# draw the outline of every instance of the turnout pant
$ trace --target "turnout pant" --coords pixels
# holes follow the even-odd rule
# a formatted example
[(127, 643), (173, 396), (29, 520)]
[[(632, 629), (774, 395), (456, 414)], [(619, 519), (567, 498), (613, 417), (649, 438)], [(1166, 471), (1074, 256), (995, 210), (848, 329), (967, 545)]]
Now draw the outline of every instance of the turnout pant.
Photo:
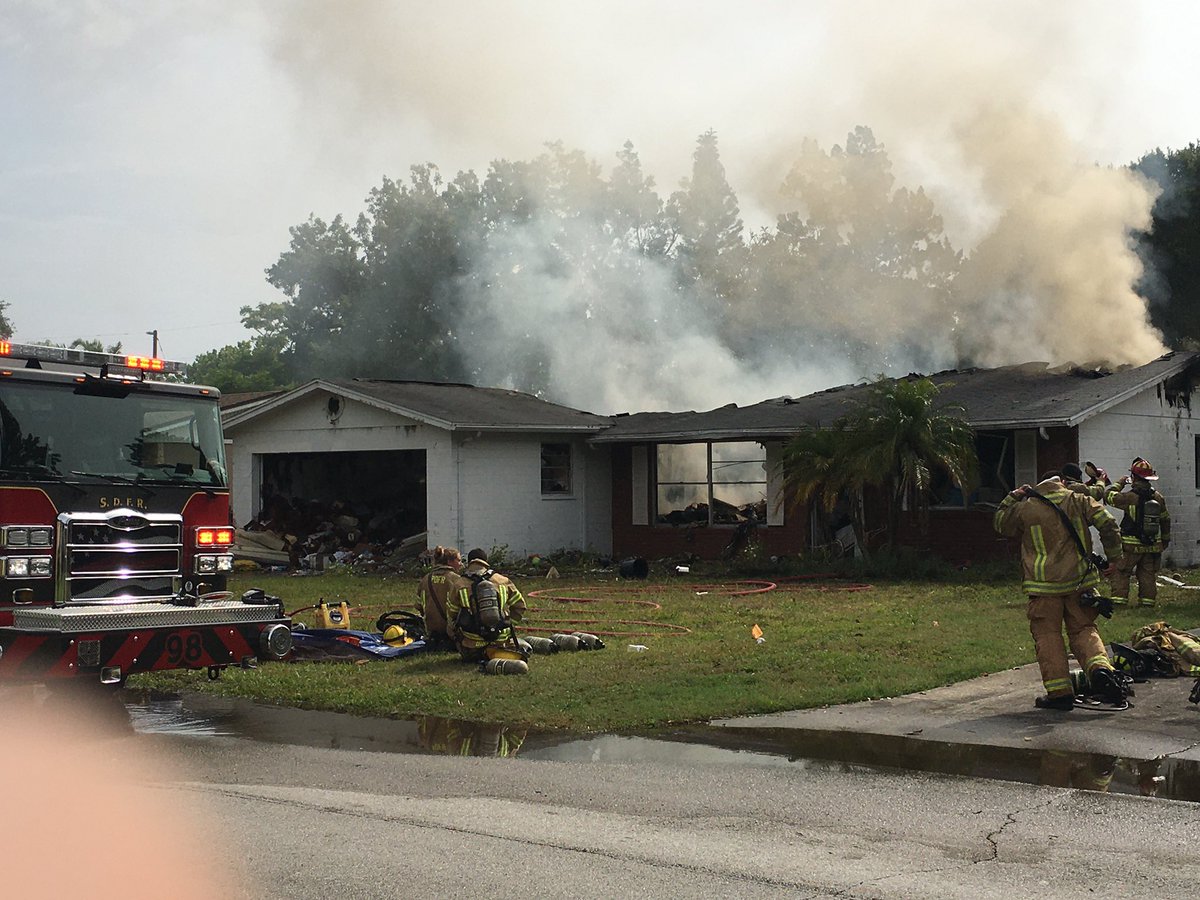
[(1125, 550), (1116, 565), (1116, 569), (1111, 578), (1111, 586), (1114, 597), (1122, 601), (1127, 601), (1131, 579), (1136, 576), (1139, 605), (1154, 606), (1157, 594), (1157, 585), (1156, 578), (1161, 566), (1162, 553), (1132, 553)]
[(1095, 626), (1098, 611), (1095, 607), (1085, 608), (1079, 604), (1080, 591), (1062, 595), (1030, 595), (1027, 612), (1043, 684), (1048, 696), (1069, 696), (1074, 693), (1070, 679), (1068, 658), (1063, 639), (1064, 625), (1071, 651), (1083, 670), (1090, 674), (1095, 667), (1111, 668), (1103, 642)]

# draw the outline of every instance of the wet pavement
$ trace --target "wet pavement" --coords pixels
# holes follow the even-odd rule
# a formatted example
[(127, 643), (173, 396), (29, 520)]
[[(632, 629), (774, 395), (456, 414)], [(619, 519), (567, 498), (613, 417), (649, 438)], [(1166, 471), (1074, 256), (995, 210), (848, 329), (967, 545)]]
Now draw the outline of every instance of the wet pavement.
[(241, 699), (201, 695), (166, 697), (123, 693), (122, 701), (135, 731), (207, 737), (230, 736), (271, 743), (391, 753), (482, 756), (597, 763), (649, 763), (691, 766), (725, 764), (831, 770), (908, 770), (1200, 802), (1200, 709), (1187, 701), (1192, 679), (1156, 680), (1138, 685), (1132, 708), (1119, 712), (1080, 710), (1065, 712), (1036, 710), (1031, 703), (1038, 681), (1036, 667), (1028, 666), (921, 693), (841, 706), (727, 720), (634, 734), (585, 735), (530, 730), (428, 717), (409, 720), (364, 718), (345, 714), (265, 706)]

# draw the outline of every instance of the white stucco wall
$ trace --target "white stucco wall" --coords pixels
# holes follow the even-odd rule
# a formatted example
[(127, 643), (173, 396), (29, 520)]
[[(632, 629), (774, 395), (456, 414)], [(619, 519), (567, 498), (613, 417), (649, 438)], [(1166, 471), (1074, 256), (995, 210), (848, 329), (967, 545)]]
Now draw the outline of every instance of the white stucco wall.
[[(506, 546), (510, 555), (525, 556), (534, 553), (548, 553), (562, 548), (604, 553), (611, 552), (611, 508), (610, 455), (606, 449), (589, 448), (583, 439), (551, 434), (485, 434), (456, 436), (457, 482), (462, 504), (460, 530), (456, 544), (461, 550)], [(544, 497), (541, 493), (541, 443), (571, 443), (572, 489), (571, 495)]]
[(1200, 491), (1196, 490), (1195, 443), (1200, 425), (1187, 406), (1171, 406), (1160, 388), (1149, 390), (1081, 424), (1079, 428), (1080, 462), (1091, 461), (1105, 468), (1113, 479), (1128, 473), (1131, 461), (1138, 455), (1148, 459), (1161, 477), (1155, 486), (1164, 494), (1171, 517), (1172, 541), (1166, 557), (1170, 564), (1184, 566), (1200, 564)]
[[(226, 429), (235, 522), (240, 526), (257, 514), (260, 498), (261, 455), (283, 453), (327, 453), (381, 450), (425, 450), (428, 545), (458, 546), (464, 553), (473, 547), (507, 546), (511, 554), (547, 553), (560, 548), (583, 549), (599, 553), (611, 552), (611, 470), (609, 450), (588, 448), (584, 438), (552, 434), (455, 433), (407, 419), (356, 401), (346, 400), (336, 420), (329, 415), (329, 393), (318, 390), (279, 409)], [(572, 444), (572, 492), (568, 497), (541, 497), (541, 444), (545, 442)]]

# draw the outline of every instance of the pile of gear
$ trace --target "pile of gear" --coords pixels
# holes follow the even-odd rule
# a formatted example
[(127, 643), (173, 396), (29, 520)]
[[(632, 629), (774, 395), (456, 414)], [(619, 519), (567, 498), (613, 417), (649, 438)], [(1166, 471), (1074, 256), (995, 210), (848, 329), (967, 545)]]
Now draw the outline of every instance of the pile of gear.
[(1200, 704), (1200, 639), (1195, 632), (1174, 629), (1166, 621), (1158, 621), (1136, 630), (1128, 643), (1110, 643), (1113, 665), (1133, 681), (1144, 682), (1153, 677), (1162, 678), (1191, 677), (1197, 679), (1188, 699), (1192, 702)]

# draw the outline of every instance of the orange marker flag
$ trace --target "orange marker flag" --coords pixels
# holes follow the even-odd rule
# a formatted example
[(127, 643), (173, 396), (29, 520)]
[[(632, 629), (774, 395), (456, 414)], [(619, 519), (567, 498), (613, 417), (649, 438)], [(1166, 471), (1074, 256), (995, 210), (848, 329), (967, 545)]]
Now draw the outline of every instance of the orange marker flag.
[(760, 627), (757, 623), (752, 626), (751, 633), (752, 637), (757, 641), (762, 639), (764, 633)]

